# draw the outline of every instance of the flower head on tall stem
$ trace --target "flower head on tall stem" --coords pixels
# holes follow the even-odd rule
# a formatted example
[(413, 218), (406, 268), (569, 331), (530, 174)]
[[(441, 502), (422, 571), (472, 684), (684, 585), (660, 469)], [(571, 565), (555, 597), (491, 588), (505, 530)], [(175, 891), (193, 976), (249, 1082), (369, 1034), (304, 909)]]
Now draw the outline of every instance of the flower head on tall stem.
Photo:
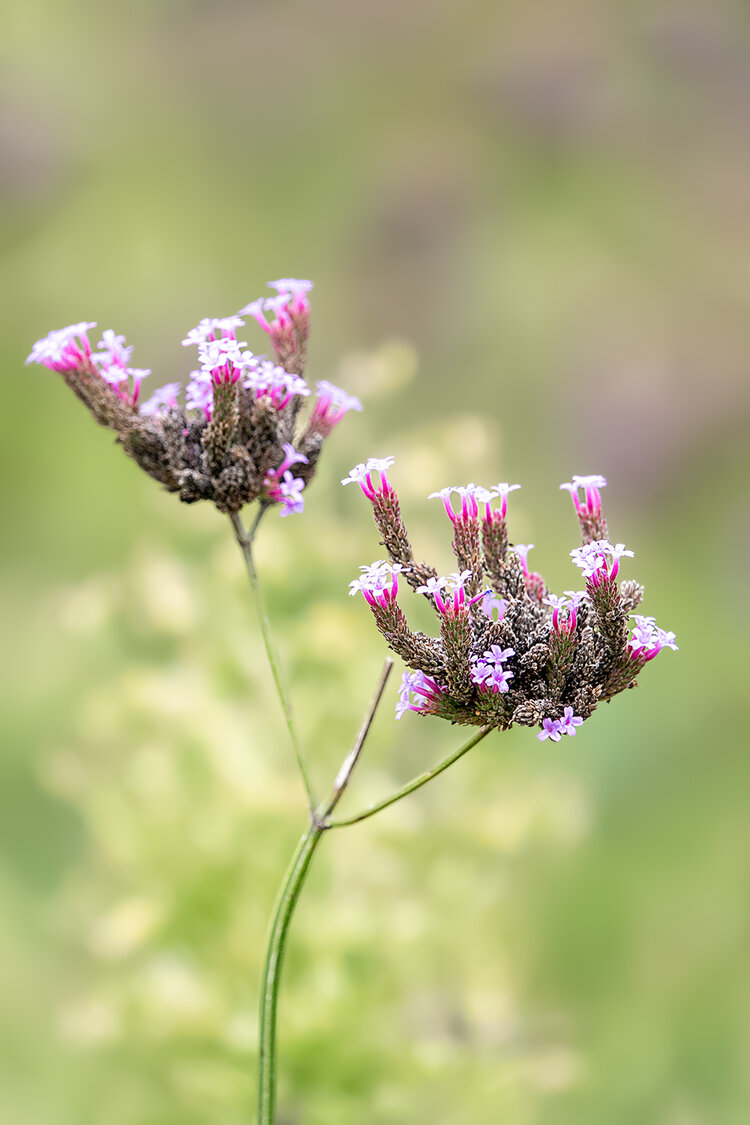
[[(361, 402), (324, 380), (318, 384), (319, 393), (309, 421), (299, 426), (300, 409), (310, 390), (303, 376), (310, 319), (309, 282), (285, 277), (269, 284), (277, 294), (252, 303), (243, 310), (262, 325), (274, 344), (275, 360), (255, 355), (238, 335), (245, 322), (242, 314), (204, 318), (182, 338), (183, 347), (196, 349), (198, 364), (188, 377), (182, 406), (181, 386), (175, 382), (166, 383), (141, 403), (141, 384), (151, 371), (130, 366), (132, 349), (112, 328), (104, 331), (94, 351), (88, 334), (96, 322), (81, 322), (53, 332), (36, 342), (26, 363), (38, 363), (58, 372), (100, 424), (113, 430), (122, 449), (151, 477), (188, 503), (209, 499), (220, 511), (234, 514), (257, 499), (263, 505), (279, 503), (284, 515), (303, 511), (302, 493), (314, 475), (325, 439), (349, 409), (362, 409)], [(297, 474), (280, 468), (286, 443), (299, 453)]]
[[(538, 727), (541, 740), (572, 736), (600, 703), (631, 686), (641, 669), (662, 646), (674, 647), (674, 635), (658, 630), (650, 619), (637, 618), (632, 637), (628, 640), (627, 615), (642, 597), (642, 587), (633, 582), (617, 584), (622, 559), (633, 555), (623, 544), (597, 538), (571, 553), (586, 579), (586, 590), (567, 590), (561, 595), (547, 593), (543, 577), (530, 570), (528, 557), (532, 544), (517, 544), (505, 557), (500, 539), (474, 534), (481, 523), (493, 528), (506, 520), (508, 507), (503, 502), (514, 486), (498, 485), (493, 491), (476, 485), (444, 487), (430, 495), (441, 500), (453, 529), (453, 550), (459, 560), (459, 570), (444, 577), (426, 563), (416, 563), (409, 537), (399, 515), (397, 536), (377, 505), (398, 502), (390, 474), (391, 460), (379, 464), (375, 459), (354, 467), (344, 483), (358, 483), (373, 506), (377, 526), (392, 563), (398, 564), (412, 589), (430, 600), (439, 619), (439, 637), (410, 632), (401, 608), (397, 625), (381, 611), (394, 581), (379, 569), (369, 579), (376, 623), (390, 647), (412, 668), (439, 685), (439, 702), (432, 701), (429, 713), (460, 723), (504, 729), (516, 723)], [(425, 713), (420, 705), (400, 708)], [(499, 496), (502, 503), (493, 511), (491, 502)], [(389, 474), (376, 482), (376, 469)], [(590, 489), (599, 488), (596, 479), (588, 481)], [(463, 566), (462, 556), (472, 561)]]

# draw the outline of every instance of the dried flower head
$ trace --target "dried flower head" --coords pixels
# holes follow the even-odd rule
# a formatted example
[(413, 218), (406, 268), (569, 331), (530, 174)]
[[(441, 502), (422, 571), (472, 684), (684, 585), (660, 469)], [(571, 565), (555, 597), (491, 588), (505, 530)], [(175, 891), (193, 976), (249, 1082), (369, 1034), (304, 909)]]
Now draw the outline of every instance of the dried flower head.
[[(146, 472), (186, 503), (209, 499), (220, 511), (234, 513), (255, 499), (267, 506), (279, 504), (282, 516), (303, 511), (303, 491), (315, 472), (323, 442), (349, 409), (362, 409), (360, 402), (326, 381), (318, 383), (318, 393), (306, 422), (300, 422), (301, 407), (311, 392), (303, 376), (310, 328), (309, 281), (285, 279), (270, 283), (277, 295), (252, 302), (238, 314), (222, 318), (205, 318), (182, 339), (182, 346), (196, 348), (198, 367), (191, 372), (181, 406), (182, 385), (171, 381), (141, 402), (141, 383), (150, 371), (129, 366), (132, 350), (121, 335), (106, 329), (94, 352), (87, 334), (97, 325), (85, 321), (51, 333), (35, 344), (26, 362), (42, 364), (59, 373), (100, 423), (113, 430), (126, 453)], [(271, 338), (274, 358), (255, 355), (237, 335), (246, 314), (254, 317)]]
[[(506, 520), (508, 493), (521, 486), (503, 483), (489, 489), (474, 485), (445, 487), (430, 496), (442, 500), (453, 529), (452, 547), (460, 570), (444, 577), (428, 564), (416, 562), (400, 510), (398, 496), (386, 474), (394, 460), (386, 457), (357, 465), (342, 483), (358, 483), (373, 507), (375, 521), (390, 561), (373, 563), (351, 586), (350, 593), (362, 592), (387, 643), (407, 663), (396, 713), (398, 719), (408, 710), (464, 724), (506, 729), (515, 724), (540, 727), (539, 740), (559, 741), (562, 735), (573, 735), (600, 703), (635, 685), (639, 671), (665, 647), (676, 649), (674, 634), (656, 627), (653, 618), (636, 615), (631, 636), (629, 618), (642, 599), (643, 588), (633, 581), (617, 582), (621, 559), (634, 556), (621, 542), (613, 546), (605, 536), (592, 534), (606, 529), (599, 490), (606, 482), (601, 476), (577, 477), (563, 487), (572, 492), (582, 529), (584, 545), (569, 552), (585, 578), (586, 590), (570, 590), (561, 595), (548, 593), (542, 576), (529, 569), (528, 556), (533, 544), (509, 546)], [(397, 600), (399, 576), (432, 604), (439, 628), (439, 637), (412, 631)], [(584, 488), (585, 500), (578, 499), (578, 488)]]

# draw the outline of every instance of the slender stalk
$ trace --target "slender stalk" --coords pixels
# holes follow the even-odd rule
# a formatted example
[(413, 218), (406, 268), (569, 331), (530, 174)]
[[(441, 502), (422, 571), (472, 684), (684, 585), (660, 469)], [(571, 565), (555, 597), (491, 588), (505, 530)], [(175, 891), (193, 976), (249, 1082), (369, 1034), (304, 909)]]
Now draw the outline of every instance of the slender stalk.
[(389, 658), (385, 664), (375, 693), (352, 749), (340, 769), (335, 781), (332, 794), (327, 803), (311, 815), (310, 827), (299, 843), (281, 886), (272, 917), (261, 986), (258, 1109), (258, 1125), (274, 1125), (276, 1090), (276, 1034), (278, 1003), (282, 965), (290, 923), (316, 848), (326, 827), (325, 820), (335, 807), (349, 782), (362, 750), (393, 665)]
[(382, 801), (351, 817), (338, 819), (325, 819), (324, 825), (326, 829), (343, 827), (358, 823), (382, 811), (421, 787), (443, 772), (475, 746), (488, 735), (493, 727), (484, 727), (476, 735), (432, 769), (421, 774), (414, 778), (395, 793)]
[(276, 1093), (276, 1031), (278, 1002), (282, 965), (290, 923), (314, 853), (324, 831), (322, 823), (316, 817), (299, 843), (283, 881), (276, 903), (271, 923), (261, 988), (258, 1111), (258, 1125), (274, 1125)]
[(332, 795), (320, 821), (327, 828), (326, 821), (337, 805), (347, 786), (361, 754), (364, 745), (393, 667), (393, 660), (386, 658), (373, 698), (364, 718), (353, 747), (340, 768), (334, 783)]
[(308, 806), (313, 817), (316, 803), (311, 784), (309, 769), (299, 741), (290, 700), (283, 680), (280, 661), (276, 653), (269, 622), (255, 564), (252, 547), (255, 534), (266, 509), (261, 506), (249, 532), (245, 530), (239, 514), (233, 513), (230, 517), (236, 540), (242, 552), (254, 597), (257, 614), (269, 664), (277, 693), (279, 697), (295, 755), (305, 790)]

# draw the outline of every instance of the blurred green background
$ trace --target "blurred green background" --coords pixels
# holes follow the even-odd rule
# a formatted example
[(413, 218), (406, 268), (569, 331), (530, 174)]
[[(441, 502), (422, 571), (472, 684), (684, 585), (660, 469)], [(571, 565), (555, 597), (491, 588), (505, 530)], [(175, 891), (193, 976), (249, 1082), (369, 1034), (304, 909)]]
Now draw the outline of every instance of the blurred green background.
[[(83, 318), (126, 333), (156, 386), (189, 370), (180, 338), (203, 315), (229, 315), (280, 275), (315, 278), (310, 377), (339, 381), (366, 402), (332, 437), (302, 519), (268, 519), (259, 546), (261, 568), (319, 790), (328, 783), (355, 733), (385, 653), (363, 603), (346, 597), (347, 581), (380, 552), (365, 500), (337, 480), (366, 455), (396, 455), (393, 475), (420, 554), (450, 570), (449, 528), (427, 492), (455, 481), (522, 481), (511, 501), (513, 539), (536, 542), (534, 561), (555, 590), (574, 583), (568, 552), (578, 539), (569, 499), (556, 487), (573, 473), (604, 472), (610, 533), (637, 552), (626, 573), (646, 583), (645, 608), (680, 641), (572, 740), (542, 746), (528, 729), (488, 739), (440, 781), (377, 819), (324, 840), (294, 925), (280, 1020), (282, 1123), (512, 1123), (516, 1125), (743, 1125), (750, 1120), (750, 761), (747, 732), (747, 600), (750, 254), (750, 15), (739, 1), (532, 4), (327, 0), (99, 3), (29, 0), (5, 12), (0, 127), (4, 304), (2, 677), (0, 1118), (9, 1125), (238, 1125), (253, 1119), (257, 991), (265, 928), (278, 882), (304, 822), (303, 804), (228, 524), (210, 508), (181, 506), (127, 461), (52, 373), (22, 363), (37, 336)], [(455, 746), (462, 733), (415, 716), (393, 724), (393, 684), (345, 808), (375, 800)]]

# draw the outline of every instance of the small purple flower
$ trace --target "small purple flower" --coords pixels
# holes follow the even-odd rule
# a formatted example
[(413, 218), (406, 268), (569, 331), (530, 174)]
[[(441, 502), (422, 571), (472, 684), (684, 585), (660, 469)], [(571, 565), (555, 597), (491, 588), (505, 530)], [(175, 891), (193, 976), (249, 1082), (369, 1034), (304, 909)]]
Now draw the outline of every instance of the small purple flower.
[(295, 478), (290, 470), (286, 470), (278, 486), (278, 498), (282, 505), (280, 515), (284, 517), (289, 515), (302, 513), (304, 509), (304, 499), (301, 492), (305, 487), (305, 482), (300, 478)]
[(493, 672), (493, 668), (485, 661), (478, 658), (472, 658), (471, 679), (475, 684), (483, 685), (485, 681)]
[(264, 481), (268, 498), (272, 501), (282, 504), (281, 517), (301, 513), (304, 509), (304, 499), (301, 494), (305, 487), (305, 482), (300, 478), (295, 478), (291, 471), (291, 467), (300, 463), (308, 463), (308, 459), (305, 455), (298, 453), (290, 443), (284, 443), (282, 447), (284, 451), (284, 458), (277, 469), (271, 470), (267, 473)]
[(317, 390), (318, 396), (315, 403), (310, 421), (310, 426), (323, 436), (327, 436), (350, 409), (362, 411), (362, 404), (356, 397), (349, 395), (340, 388), (324, 380), (317, 383)]
[(177, 396), (182, 388), (180, 383), (169, 383), (154, 391), (148, 400), (141, 403), (139, 410), (140, 415), (157, 415), (177, 405)]
[(580, 726), (584, 721), (582, 717), (574, 715), (573, 708), (569, 706), (564, 708), (563, 716), (558, 720), (560, 732), (573, 737), (576, 733), (576, 727)]
[(500, 665), (496, 665), (491, 668), (490, 673), (485, 679), (485, 687), (489, 687), (493, 692), (506, 693), (509, 689), (509, 685), (508, 681), (514, 677), (514, 672), (503, 669)]
[[(393, 494), (394, 490), (387, 478), (386, 472), (394, 463), (394, 457), (386, 457), (384, 458), (371, 458), (365, 463), (361, 463), (355, 466), (346, 478), (342, 479), (341, 484), (358, 483), (366, 497), (372, 501), (377, 496), (389, 496)], [(378, 472), (381, 482), (377, 485), (373, 483), (372, 472)]]
[(663, 630), (655, 624), (654, 618), (638, 614), (634, 615), (635, 624), (632, 636), (628, 642), (632, 659), (646, 662), (652, 659), (665, 647), (679, 652), (674, 632)]
[(446, 689), (420, 671), (404, 671), (399, 692), (399, 699), (395, 707), (396, 719), (400, 719), (408, 711), (424, 714), (428, 708), (438, 702)]
[(277, 476), (281, 474), (294, 465), (302, 463), (306, 464), (310, 463), (308, 457), (296, 451), (291, 443), (285, 442), (282, 446), (285, 455), (281, 465), (275, 472)]
[(296, 316), (302, 316), (309, 315), (309, 301), (306, 294), (313, 288), (313, 284), (310, 280), (290, 279), (281, 279), (268, 283), (268, 286), (277, 290), (279, 296), (289, 302), (289, 312)]
[(493, 645), (485, 651), (482, 658), (472, 657), (472, 665), (471, 678), (473, 682), (480, 685), (485, 689), (489, 689), (494, 692), (504, 693), (509, 690), (509, 680), (514, 678), (514, 673), (503, 668), (503, 662), (516, 654), (513, 648), (503, 649), (497, 645)]
[(553, 720), (546, 717), (543, 722), (541, 731), (537, 736), (540, 741), (550, 739), (556, 742), (560, 741), (561, 733), (561, 722), (557, 719)]

